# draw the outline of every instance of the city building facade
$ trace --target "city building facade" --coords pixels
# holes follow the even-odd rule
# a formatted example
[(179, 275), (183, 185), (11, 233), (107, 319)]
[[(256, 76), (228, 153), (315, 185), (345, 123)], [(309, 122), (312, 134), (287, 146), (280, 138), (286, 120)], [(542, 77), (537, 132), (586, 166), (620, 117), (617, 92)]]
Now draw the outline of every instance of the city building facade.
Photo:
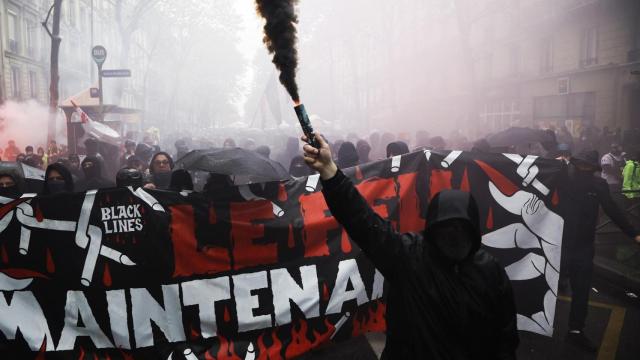
[[(60, 28), (61, 43), (59, 57), (59, 97), (61, 101), (90, 87), (98, 87), (97, 67), (91, 57), (91, 48), (95, 45), (103, 45), (109, 53), (103, 68), (117, 69), (124, 68), (135, 69), (133, 79), (110, 79), (104, 81), (104, 90), (105, 102), (133, 108), (142, 106), (142, 86), (140, 78), (135, 78), (136, 71), (148, 63), (145, 57), (146, 35), (144, 29), (138, 28), (123, 35), (122, 27), (129, 25), (127, 15), (135, 16), (140, 14), (130, 14), (126, 11), (134, 7), (136, 2), (129, 0), (62, 0)], [(48, 103), (50, 78), (50, 57), (51, 39), (42, 24), (53, 4), (53, 0), (0, 0), (0, 35), (2, 39), (0, 43), (0, 101), (10, 100), (21, 101), (33, 99), (43, 103)], [(128, 48), (124, 57), (122, 43), (127, 41)], [(52, 15), (49, 20), (49, 29), (52, 27)]]
[(489, 132), (512, 126), (566, 127), (577, 136), (583, 127), (591, 126), (628, 129), (640, 127), (640, 76), (636, 74), (640, 67), (640, 2), (632, 0), (520, 0), (487, 2), (476, 10), (478, 15), (472, 25), (470, 41), (475, 64), (474, 68), (481, 96), (477, 99), (480, 126)]

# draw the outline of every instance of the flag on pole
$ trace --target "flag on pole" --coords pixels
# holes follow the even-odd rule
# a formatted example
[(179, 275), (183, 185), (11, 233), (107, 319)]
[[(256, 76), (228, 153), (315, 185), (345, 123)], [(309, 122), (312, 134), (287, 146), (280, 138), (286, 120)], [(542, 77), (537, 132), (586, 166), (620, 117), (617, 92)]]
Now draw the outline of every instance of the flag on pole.
[(71, 124), (72, 123), (81, 123), (85, 124), (90, 122), (91, 119), (89, 117), (81, 108), (82, 107), (78, 106), (76, 102), (72, 100), (70, 100), (70, 101), (73, 106), (75, 110), (70, 119)]

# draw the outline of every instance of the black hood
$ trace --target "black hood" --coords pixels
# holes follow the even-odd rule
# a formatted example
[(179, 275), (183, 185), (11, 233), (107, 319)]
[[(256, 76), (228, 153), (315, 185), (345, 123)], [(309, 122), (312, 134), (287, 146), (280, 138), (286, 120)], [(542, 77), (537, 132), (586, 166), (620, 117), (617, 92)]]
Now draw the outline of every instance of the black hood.
[(74, 192), (74, 183), (73, 178), (70, 172), (63, 164), (59, 163), (53, 163), (46, 168), (45, 175), (45, 179), (43, 187), (43, 195), (49, 195), (48, 179), (49, 175), (52, 170), (56, 170), (64, 178), (65, 188), (65, 192)]
[[(98, 179), (102, 177), (102, 166), (101, 162), (99, 158), (95, 156), (88, 156), (82, 161), (81, 166), (82, 170), (87, 180), (92, 179)], [(87, 165), (87, 163), (91, 163), (93, 165)]]
[(443, 190), (434, 196), (429, 205), (426, 218), (425, 239), (430, 241), (429, 231), (436, 225), (450, 219), (460, 219), (468, 222), (474, 232), (473, 246), (469, 256), (475, 254), (480, 247), (481, 243), (481, 237), (479, 223), (479, 215), (477, 203), (471, 194), (460, 190)]

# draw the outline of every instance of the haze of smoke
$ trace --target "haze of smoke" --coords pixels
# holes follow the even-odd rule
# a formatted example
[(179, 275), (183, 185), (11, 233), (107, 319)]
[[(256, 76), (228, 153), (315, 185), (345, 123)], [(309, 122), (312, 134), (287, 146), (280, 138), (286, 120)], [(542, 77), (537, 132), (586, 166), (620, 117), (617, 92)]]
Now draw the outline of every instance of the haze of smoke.
[(295, 11), (295, 6), (299, 0), (256, 0), (256, 8), (259, 15), (263, 17), (266, 21), (264, 28), (264, 36), (263, 41), (267, 47), (269, 53), (274, 55), (272, 61), (280, 72), (279, 80), (296, 103), (300, 100), (296, 78), (296, 74), (298, 62), (298, 55), (296, 47), (297, 39), (297, 32), (295, 24), (299, 21)]
[[(45, 146), (47, 139), (47, 127), (49, 115), (48, 107), (38, 103), (34, 99), (24, 102), (6, 101), (0, 108), (0, 147), (4, 148), (9, 140), (14, 140), (22, 152), (27, 145), (38, 146)], [(65, 128), (58, 119), (57, 131), (63, 134), (58, 134), (57, 139), (65, 139), (66, 135), (64, 134)]]

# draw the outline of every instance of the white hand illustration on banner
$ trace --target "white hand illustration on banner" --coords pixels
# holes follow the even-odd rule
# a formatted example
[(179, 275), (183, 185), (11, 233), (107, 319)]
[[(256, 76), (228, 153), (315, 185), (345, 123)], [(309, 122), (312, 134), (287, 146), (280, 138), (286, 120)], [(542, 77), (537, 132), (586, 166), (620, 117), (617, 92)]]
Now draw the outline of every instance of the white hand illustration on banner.
[(531, 318), (518, 314), (518, 328), (550, 336), (553, 332), (553, 321), (554, 317), (560, 266), (561, 245), (564, 221), (559, 215), (547, 208), (543, 200), (535, 194), (521, 190), (510, 196), (503, 194), (493, 182), (489, 182), (489, 190), (496, 202), (503, 208), (511, 213), (522, 217), (522, 223), (514, 223), (484, 235), (482, 241), (484, 245), (496, 248), (503, 248), (542, 249), (544, 257), (534, 253), (530, 253), (505, 268), (508, 276), (513, 281), (532, 279), (544, 275), (549, 288), (544, 298), (544, 311), (533, 314)]
[[(89, 220), (93, 206), (97, 190), (91, 190), (86, 192), (78, 222), (72, 221), (48, 219), (47, 218), (37, 219), (30, 200), (18, 204), (15, 209), (6, 213), (0, 220), (0, 234), (4, 231), (13, 218), (14, 212), (16, 218), (21, 225), (18, 253), (26, 257), (29, 253), (31, 238), (31, 228), (42, 229), (57, 231), (75, 232), (75, 242), (78, 247), (88, 250), (86, 256), (80, 280), (83, 285), (89, 286), (94, 273), (98, 257), (103, 256), (123, 265), (130, 266), (136, 265), (129, 257), (116, 250), (102, 244), (102, 231), (99, 227), (89, 224)], [(33, 278), (15, 279), (0, 271), (0, 291), (24, 290), (32, 282)]]

